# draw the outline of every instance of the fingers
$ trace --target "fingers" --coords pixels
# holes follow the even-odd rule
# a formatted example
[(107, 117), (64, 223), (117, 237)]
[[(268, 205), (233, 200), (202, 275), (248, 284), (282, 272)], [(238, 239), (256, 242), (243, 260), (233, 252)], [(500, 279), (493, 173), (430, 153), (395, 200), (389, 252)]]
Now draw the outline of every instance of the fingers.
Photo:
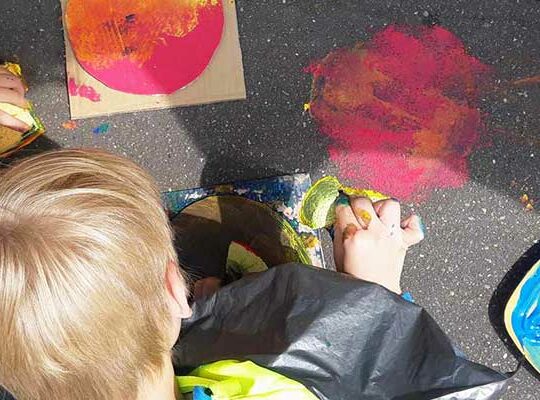
[(0, 110), (0, 125), (9, 127), (10, 128), (24, 133), (30, 129), (30, 127), (23, 122), (16, 118)]
[(343, 195), (337, 200), (336, 211), (336, 220), (334, 232), (334, 239), (333, 243), (334, 251), (334, 258), (337, 271), (342, 271), (344, 258), (344, 248), (343, 244), (345, 239), (348, 240), (355, 234), (360, 227), (356, 218), (350, 206), (349, 198)]
[(27, 107), (27, 103), (23, 95), (14, 90), (8, 88), (4, 88), (0, 87), (0, 102), (3, 102), (12, 104), (23, 108)]
[(373, 228), (377, 229), (381, 226), (381, 222), (378, 217), (375, 211), (373, 204), (370, 199), (363, 197), (356, 197), (351, 199), (351, 206), (359, 225), (364, 229)]
[(10, 89), (18, 93), (19, 95), (24, 97), (25, 93), (25, 89), (21, 79), (12, 74), (8, 72), (9, 73), (0, 73), (0, 88)]
[(384, 200), (375, 203), (374, 207), (382, 223), (391, 229), (395, 228), (400, 226), (401, 222), (401, 207), (399, 202), (392, 199)]
[(348, 239), (356, 233), (360, 229), (362, 229), (358, 222), (357, 218), (354, 213), (350, 205), (349, 199), (344, 196), (338, 199), (338, 203), (336, 207), (336, 213), (335, 236), (334, 240), (342, 244), (344, 240)]
[[(0, 102), (9, 103), (24, 108), (28, 106), (24, 96), (25, 94), (25, 89), (21, 79), (20, 79), (4, 68), (0, 68)], [(0, 125), (2, 125), (25, 133), (30, 127), (21, 121), (2, 111), (0, 111)]]
[(425, 230), (424, 225), (420, 217), (416, 215), (411, 215), (402, 222), (401, 226), (403, 230), (403, 239), (406, 246), (409, 247), (419, 243), (424, 239), (425, 235)]
[(352, 209), (352, 205), (347, 197), (342, 195), (338, 200), (336, 208), (336, 235), (338, 232), (342, 234), (346, 228), (346, 227), (350, 225), (360, 229), (361, 227), (356, 216)]

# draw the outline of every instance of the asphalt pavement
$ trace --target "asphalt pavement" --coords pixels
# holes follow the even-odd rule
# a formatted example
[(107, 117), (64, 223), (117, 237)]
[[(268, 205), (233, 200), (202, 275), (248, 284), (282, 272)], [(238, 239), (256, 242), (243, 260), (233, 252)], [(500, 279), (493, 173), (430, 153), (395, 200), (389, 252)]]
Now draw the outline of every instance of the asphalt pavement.
[[(80, 121), (76, 130), (63, 129), (62, 125), (69, 117), (65, 70), (65, 55), (58, 0), (1, 0), (0, 5), (0, 57), (19, 59), (31, 88), (30, 95), (48, 129), (47, 135), (23, 153), (28, 154), (47, 148), (75, 146), (99, 147), (132, 158), (150, 171), (164, 190), (298, 172), (310, 172), (314, 179), (336, 171), (328, 158), (328, 140), (318, 130), (316, 124), (302, 108), (309, 97), (311, 78), (302, 69), (336, 48), (349, 46), (389, 24), (437, 23), (455, 33), (466, 45), (468, 50), (486, 64), (493, 66), (501, 80), (511, 80), (538, 75), (540, 63), (540, 2), (533, 0), (406, 0), (400, 1), (378, 0), (236, 0), (248, 96), (247, 100), (216, 104), (112, 116)], [(539, 257), (540, 217), (537, 210), (526, 211), (519, 199), (525, 193), (540, 205), (539, 85), (528, 85), (515, 90), (487, 94), (480, 104), (493, 138), (470, 157), (470, 180), (462, 189), (436, 190), (425, 203), (404, 205), (422, 215), (427, 226), (427, 239), (409, 253), (404, 274), (404, 285), (471, 359), (501, 371), (515, 370), (517, 363), (511, 348), (500, 338), (500, 309), (505, 295), (497, 288), (507, 273)], [(540, 381), (524, 368), (514, 378), (505, 400), (540, 399)], [(103, 123), (111, 124), (107, 134), (94, 134), (93, 129)]]

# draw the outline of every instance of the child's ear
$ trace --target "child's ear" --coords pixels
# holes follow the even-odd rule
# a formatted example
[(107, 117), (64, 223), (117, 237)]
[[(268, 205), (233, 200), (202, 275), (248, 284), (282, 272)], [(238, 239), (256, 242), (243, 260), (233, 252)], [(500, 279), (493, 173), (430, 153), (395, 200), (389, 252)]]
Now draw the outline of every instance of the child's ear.
[(174, 262), (170, 261), (167, 266), (165, 275), (166, 286), (171, 306), (171, 311), (174, 317), (183, 318), (189, 318), (192, 313), (191, 309), (188, 304), (187, 297), (187, 289), (184, 281), (181, 276), (177, 266)]

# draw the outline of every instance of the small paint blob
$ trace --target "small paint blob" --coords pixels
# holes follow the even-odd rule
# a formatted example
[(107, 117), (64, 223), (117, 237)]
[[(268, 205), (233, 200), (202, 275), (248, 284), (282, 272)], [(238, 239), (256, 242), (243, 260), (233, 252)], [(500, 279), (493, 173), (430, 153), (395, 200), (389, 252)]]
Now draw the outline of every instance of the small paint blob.
[(423, 200), (436, 188), (459, 188), (469, 180), (468, 158), (475, 149), (489, 144), (481, 114), (477, 107), (480, 87), (485, 85), (492, 76), (491, 69), (469, 54), (460, 39), (441, 26), (390, 26), (377, 33), (370, 41), (350, 48), (336, 50), (320, 61), (313, 63), (307, 70), (313, 77), (310, 111), (323, 133), (330, 138), (329, 157), (339, 169), (339, 178), (351, 181), (354, 186), (372, 188), (405, 200)]
[(339, 196), (335, 202), (335, 206), (341, 206), (350, 207), (350, 201), (348, 196), (342, 193), (340, 193)]
[(423, 237), (424, 239), (427, 235), (427, 231), (426, 226), (422, 218), (420, 216), (419, 219), (419, 223), (420, 229), (423, 235)]
[(109, 132), (110, 124), (106, 123), (102, 123), (92, 130), (93, 133), (97, 135), (103, 135)]
[(414, 300), (412, 294), (408, 291), (406, 292), (404, 292), (401, 296), (403, 299), (411, 303), (414, 303)]
[(372, 216), (371, 215), (367, 210), (363, 209), (355, 209), (354, 211), (356, 215), (360, 218), (365, 225), (365, 228), (369, 227), (370, 224), (372, 220)]
[(62, 123), (62, 127), (65, 129), (70, 130), (75, 130), (77, 127), (77, 122), (73, 120), (69, 120)]
[(306, 248), (310, 249), (313, 248), (317, 247), (319, 245), (319, 241), (317, 237), (315, 235), (309, 234), (304, 234), (303, 236), (302, 234), (302, 239)]
[(68, 83), (68, 89), (70, 96), (77, 96), (85, 98), (93, 102), (97, 102), (101, 101), (101, 96), (93, 87), (85, 85), (79, 85), (75, 82), (74, 78), (69, 78)]
[(533, 211), (534, 209), (534, 203), (532, 199), (527, 195), (529, 194), (524, 194), (520, 197), (520, 201), (524, 207), (527, 211)]
[(343, 234), (343, 241), (345, 241), (351, 238), (357, 233), (358, 229), (356, 225), (352, 224), (348, 224), (345, 228)]

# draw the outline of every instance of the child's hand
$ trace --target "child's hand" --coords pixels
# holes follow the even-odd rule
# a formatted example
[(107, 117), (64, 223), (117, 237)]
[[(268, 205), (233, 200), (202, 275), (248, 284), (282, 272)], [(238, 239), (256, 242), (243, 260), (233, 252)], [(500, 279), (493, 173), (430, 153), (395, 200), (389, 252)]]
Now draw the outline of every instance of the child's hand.
[(350, 198), (350, 206), (347, 201), (341, 201), (336, 210), (337, 219), (335, 227), (334, 252), (337, 269), (361, 279), (379, 284), (396, 293), (401, 294), (400, 282), (406, 251), (411, 246), (421, 241), (424, 237), (422, 222), (418, 216), (413, 215), (402, 221), (400, 203), (394, 200), (384, 200), (374, 204), (367, 198)]
[[(25, 89), (21, 79), (16, 76), (6, 69), (0, 66), (0, 103), (9, 103), (24, 108), (28, 105), (25, 99)], [(23, 132), (27, 131), (30, 127), (16, 118), (0, 110), (0, 125), (6, 126), (13, 129)]]

